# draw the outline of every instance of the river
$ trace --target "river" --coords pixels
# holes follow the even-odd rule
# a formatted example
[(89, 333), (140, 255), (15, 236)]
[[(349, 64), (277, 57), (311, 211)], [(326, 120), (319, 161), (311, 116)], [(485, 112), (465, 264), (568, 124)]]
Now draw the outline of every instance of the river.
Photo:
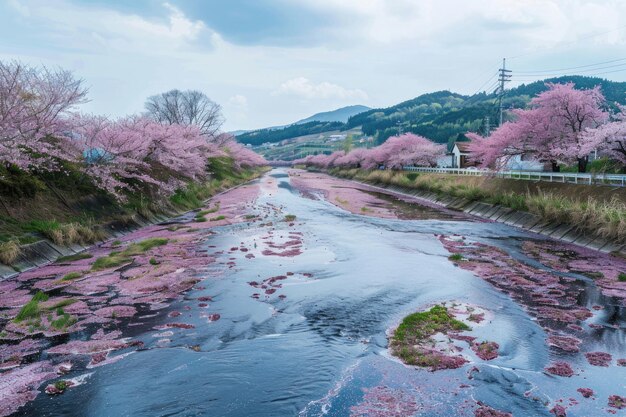
[[(203, 248), (216, 259), (200, 283), (158, 314), (142, 310), (123, 331), (124, 335), (143, 342), (143, 347), (113, 364), (92, 369), (77, 367), (72, 375), (83, 375), (84, 382), (55, 397), (41, 394), (13, 415), (20, 416), (205, 416), (241, 417), (268, 416), (474, 416), (480, 403), (517, 416), (550, 416), (554, 405), (562, 405), (568, 416), (626, 415), (625, 410), (608, 406), (609, 395), (626, 395), (626, 367), (615, 365), (616, 358), (626, 358), (625, 313), (619, 299), (602, 295), (590, 278), (557, 270), (530, 258), (521, 245), (528, 241), (543, 242), (542, 238), (512, 227), (423, 206), (410, 216), (385, 216), (392, 204), (372, 194), (361, 193), (362, 198), (379, 201), (353, 214), (322, 190), (295, 188), (287, 169), (275, 169), (256, 182), (260, 192), (248, 215), (262, 220), (215, 227), (202, 242)], [(442, 242), (442, 236), (455, 236), (500, 249), (513, 259), (556, 276), (569, 276), (569, 283), (578, 287), (575, 305), (592, 310), (592, 328), (579, 321), (582, 351), (564, 352), (548, 345), (546, 328), (515, 297), (449, 259), (450, 253)], [(470, 332), (476, 339), (498, 342), (499, 356), (484, 362), (467, 347), (462, 353), (469, 362), (460, 368), (434, 371), (406, 366), (387, 351), (387, 334), (405, 315), (442, 303), (477, 306), (486, 312), (486, 320)], [(575, 375), (566, 379), (543, 371), (552, 361), (564, 359), (575, 368)], [(582, 353), (596, 350), (609, 353), (614, 358), (610, 366), (591, 366)], [(194, 329), (154, 330), (155, 325), (174, 321), (192, 324)], [(584, 398), (576, 389), (583, 387), (593, 388), (593, 398)], [(168, 312), (183, 312), (177, 319), (168, 318)], [(381, 216), (367, 215), (380, 208)], [(284, 215), (296, 216), (283, 222)], [(275, 256), (286, 249), (286, 256)]]

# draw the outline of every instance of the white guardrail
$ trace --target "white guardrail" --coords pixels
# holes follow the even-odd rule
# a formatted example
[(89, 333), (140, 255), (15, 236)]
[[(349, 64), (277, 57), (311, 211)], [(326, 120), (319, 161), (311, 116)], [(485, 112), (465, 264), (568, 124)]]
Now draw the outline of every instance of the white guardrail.
[(437, 168), (415, 167), (407, 166), (402, 169), (408, 171), (432, 173), (438, 173), (471, 176), (488, 176), (523, 180), (555, 182), (576, 184), (595, 185), (626, 186), (626, 175), (610, 174), (576, 173), (545, 172), (541, 171), (496, 171), (480, 169), (444, 168)]

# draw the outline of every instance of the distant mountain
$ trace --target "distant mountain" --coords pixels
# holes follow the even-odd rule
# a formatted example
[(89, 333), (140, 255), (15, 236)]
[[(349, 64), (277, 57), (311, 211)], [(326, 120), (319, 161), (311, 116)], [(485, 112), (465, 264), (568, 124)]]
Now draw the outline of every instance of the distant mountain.
[(238, 136), (246, 133), (250, 131), (248, 130), (237, 130), (233, 131), (227, 132), (234, 136)]
[(305, 119), (302, 119), (294, 124), (303, 124), (314, 121), (323, 122), (339, 122), (346, 123), (349, 118), (360, 113), (370, 110), (370, 108), (366, 106), (360, 105), (354, 105), (345, 107), (331, 111), (318, 113)]
[[(497, 126), (499, 115), (496, 94), (483, 92), (469, 96), (447, 91), (439, 91), (421, 95), (415, 98), (387, 108), (371, 109), (350, 116), (345, 123), (341, 121), (311, 121), (277, 129), (268, 129), (250, 132), (238, 136), (239, 141), (255, 145), (267, 142), (276, 142), (301, 136), (337, 130), (344, 131), (360, 127), (364, 135), (375, 137), (377, 142), (381, 143), (400, 132), (410, 132), (424, 136), (438, 143), (448, 143), (465, 138), (464, 134), (469, 131), (484, 133)], [(626, 106), (626, 82), (616, 82), (595, 77), (577, 76), (565, 76), (524, 84), (506, 91), (503, 101), (505, 109), (524, 108), (534, 96), (546, 90), (546, 82), (559, 83), (573, 82), (577, 88), (586, 89), (599, 85), (606, 98), (608, 106), (615, 109), (615, 102)], [(316, 115), (301, 121), (305, 121), (323, 116)], [(505, 114), (505, 120), (511, 116)], [(344, 109), (334, 111), (339, 112)]]

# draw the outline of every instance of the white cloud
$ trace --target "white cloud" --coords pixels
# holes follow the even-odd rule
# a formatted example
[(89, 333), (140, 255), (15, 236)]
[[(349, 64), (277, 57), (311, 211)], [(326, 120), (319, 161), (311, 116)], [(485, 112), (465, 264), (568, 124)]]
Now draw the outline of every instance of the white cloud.
[(315, 84), (305, 77), (298, 77), (285, 82), (273, 93), (276, 95), (287, 95), (307, 99), (329, 99), (352, 100), (364, 100), (368, 98), (366, 93), (362, 90), (358, 89), (348, 89), (333, 83), (327, 82), (323, 82)]
[(246, 110), (248, 106), (248, 102), (247, 97), (246, 97), (242, 95), (237, 95), (230, 97), (228, 101), (228, 104), (233, 107), (242, 110)]
[(189, 19), (179, 9), (168, 3), (163, 3), (164, 19), (149, 19), (136, 14), (128, 14), (105, 8), (77, 6), (66, 0), (11, 0), (10, 5), (32, 24), (40, 25), (51, 33), (48, 41), (78, 49), (93, 50), (94, 43), (105, 50), (115, 50), (155, 55), (172, 52), (177, 48), (186, 47), (197, 41), (206, 33), (210, 38), (214, 35), (202, 21)]

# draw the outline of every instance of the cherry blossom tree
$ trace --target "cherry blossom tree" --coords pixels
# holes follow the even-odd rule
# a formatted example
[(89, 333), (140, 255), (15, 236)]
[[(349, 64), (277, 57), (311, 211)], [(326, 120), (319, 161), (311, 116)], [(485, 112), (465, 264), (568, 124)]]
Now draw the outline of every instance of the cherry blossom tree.
[(595, 129), (591, 129), (587, 134), (593, 138), (589, 139), (594, 142), (600, 142), (600, 150), (604, 151), (613, 159), (621, 163), (626, 171), (626, 106), (619, 106), (620, 112), (614, 116), (613, 120)]
[(602, 110), (604, 98), (598, 87), (587, 90), (576, 90), (573, 83), (561, 84), (553, 84), (547, 83), (548, 90), (540, 94), (531, 101), (529, 110), (514, 110), (515, 121), (506, 123), (499, 128), (487, 139), (473, 133), (466, 134), (471, 139), (470, 149), (473, 158), (484, 166), (493, 165), (499, 160), (499, 168), (507, 160), (516, 155), (529, 155), (542, 162), (550, 162), (554, 170), (558, 169), (558, 163), (572, 164), (577, 162), (579, 171), (585, 173), (589, 155), (601, 142), (597, 137), (585, 133), (589, 129), (594, 128), (606, 121), (608, 114)]
[(387, 155), (386, 164), (389, 168), (396, 169), (401, 169), (405, 166), (425, 166), (432, 167), (437, 165), (437, 159), (445, 154), (445, 145), (439, 145), (421, 136), (409, 133), (398, 136), (391, 137), (379, 147), (383, 148)]
[(265, 158), (238, 142), (231, 136), (230, 139), (221, 144), (221, 149), (230, 156), (232, 157), (234, 165), (236, 169), (245, 168), (253, 168), (267, 165)]
[(87, 90), (80, 79), (76, 79), (71, 72), (63, 70), (53, 70), (43, 67), (30, 67), (17, 62), (4, 63), (0, 61), (0, 164), (13, 165), (25, 170), (51, 170), (58, 169), (58, 160), (68, 160), (72, 153), (72, 144), (68, 137), (70, 129), (67, 120), (78, 105), (86, 101)]
[(185, 180), (200, 180), (206, 177), (208, 159), (225, 154), (217, 146), (207, 142), (196, 126), (164, 125), (144, 117), (132, 116), (113, 121), (103, 117), (82, 115), (73, 119), (74, 142), (80, 151), (84, 162), (83, 171), (93, 180), (96, 185), (120, 199), (124, 199), (123, 191), (135, 190), (139, 184), (149, 185), (162, 194), (168, 194), (185, 184)]

